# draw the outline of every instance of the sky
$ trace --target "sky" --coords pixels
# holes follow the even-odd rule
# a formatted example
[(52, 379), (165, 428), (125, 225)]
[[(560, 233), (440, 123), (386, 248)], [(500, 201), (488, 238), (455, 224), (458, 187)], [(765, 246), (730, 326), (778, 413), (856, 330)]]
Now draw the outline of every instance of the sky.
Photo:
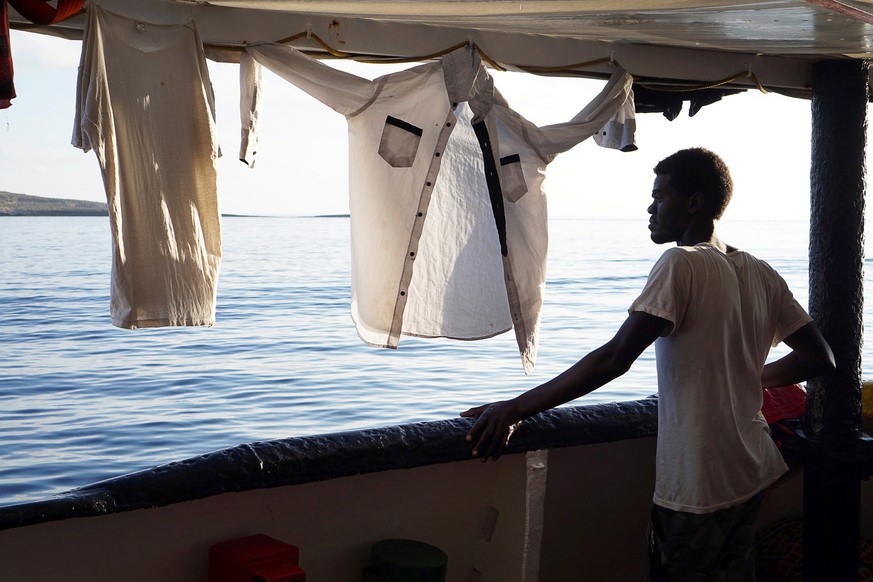
[[(637, 115), (637, 152), (624, 153), (600, 148), (590, 139), (561, 155), (548, 166), (545, 186), (551, 217), (629, 218), (644, 216), (649, 201), (655, 163), (681, 147), (704, 146), (721, 155), (731, 169), (735, 184), (734, 198), (723, 220), (774, 219), (807, 219), (809, 210), (810, 101), (751, 90), (706, 107), (690, 118), (686, 107), (672, 123), (660, 114)], [(223, 156), (217, 163), (221, 211), (228, 214), (308, 215), (348, 213), (347, 123), (339, 114), (266, 70), (257, 164), (251, 169), (238, 160), (240, 127), (238, 66), (208, 62), (216, 99), (217, 124)], [(86, 154), (70, 145), (75, 105), (76, 74), (82, 43), (13, 30), (11, 38), (17, 96), (9, 109), (0, 110), (0, 190), (38, 196), (106, 201), (98, 164), (93, 152)], [(492, 71), (496, 85), (512, 107), (539, 126), (566, 121), (583, 108), (604, 86), (603, 80), (540, 77), (524, 73)], [(330, 61), (333, 65), (369, 79), (403, 67)]]

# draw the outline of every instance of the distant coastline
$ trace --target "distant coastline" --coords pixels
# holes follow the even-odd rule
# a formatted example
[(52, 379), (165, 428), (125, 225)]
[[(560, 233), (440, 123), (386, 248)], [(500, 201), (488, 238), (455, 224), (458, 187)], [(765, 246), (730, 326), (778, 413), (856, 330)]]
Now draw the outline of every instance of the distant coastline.
[[(8, 192), (0, 190), (0, 217), (7, 216), (108, 216), (107, 203), (79, 200), (41, 197)], [(349, 218), (349, 214), (326, 214), (310, 217), (313, 218)], [(274, 217), (268, 216), (237, 214), (222, 214), (223, 217), (237, 217), (241, 218), (264, 217)], [(275, 218), (282, 218), (280, 215)]]
[(0, 191), (0, 216), (108, 216), (107, 203), (78, 200), (62, 199), (41, 197)]

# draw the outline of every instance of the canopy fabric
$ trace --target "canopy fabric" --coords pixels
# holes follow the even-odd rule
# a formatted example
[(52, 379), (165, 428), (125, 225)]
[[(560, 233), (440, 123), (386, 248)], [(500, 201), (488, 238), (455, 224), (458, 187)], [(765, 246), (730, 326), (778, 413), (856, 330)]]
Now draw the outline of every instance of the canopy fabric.
[[(217, 60), (237, 61), (242, 47), (250, 43), (289, 41), (298, 49), (350, 58), (404, 58), (418, 61), (466, 42), (475, 44), (491, 66), (562, 75), (577, 74), (605, 78), (611, 71), (608, 61), (617, 61), (638, 80), (665, 83), (754, 87), (801, 92), (809, 89), (809, 63), (823, 59), (873, 57), (873, 0), (638, 0), (610, 1), (406, 0), (373, 2), (357, 0), (91, 0), (116, 13), (155, 22), (177, 23), (194, 18), (207, 46), (207, 55)], [(79, 35), (85, 19), (80, 15), (57, 25), (35, 28), (13, 11), (10, 15), (11, 26), (71, 37)]]
[[(851, 2), (831, 0), (750, 0), (742, 2), (718, 0), (675, 0), (573, 1), (443, 0), (439, 1), (407, 0), (373, 2), (337, 0), (208, 0), (207, 5), (310, 14), (329, 14), (338, 16), (459, 28), (478, 31), (505, 31), (609, 42), (654, 44), (723, 50), (784, 54), (870, 55), (868, 36), (871, 31), (873, 2), (869, 0)], [(200, 4), (200, 0), (180, 0)]]

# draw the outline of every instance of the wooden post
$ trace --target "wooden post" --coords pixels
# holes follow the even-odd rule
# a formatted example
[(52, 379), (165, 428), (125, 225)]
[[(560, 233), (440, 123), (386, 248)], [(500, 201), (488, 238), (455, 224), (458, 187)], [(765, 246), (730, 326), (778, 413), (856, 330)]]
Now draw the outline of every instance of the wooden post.
[(857, 581), (860, 528), (860, 483), (862, 472), (857, 459), (861, 412), (861, 353), (862, 345), (866, 119), (868, 92), (868, 68), (865, 62), (852, 60), (818, 62), (813, 68), (810, 250), (810, 312), (836, 355), (837, 368), (834, 373), (810, 382), (805, 432), (808, 438), (804, 485), (804, 582)]

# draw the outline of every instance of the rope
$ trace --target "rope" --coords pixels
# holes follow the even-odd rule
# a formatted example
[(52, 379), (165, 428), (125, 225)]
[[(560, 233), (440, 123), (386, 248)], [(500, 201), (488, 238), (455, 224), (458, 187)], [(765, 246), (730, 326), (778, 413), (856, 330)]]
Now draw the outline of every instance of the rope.
[(420, 56), (394, 58), (376, 59), (354, 59), (358, 62), (369, 64), (383, 64), (387, 63), (394, 64), (410, 63), (433, 59), (437, 58), (461, 48), (467, 46), (468, 42), (463, 42), (438, 52)]
[(499, 71), (505, 71), (508, 70), (497, 63), (497, 62), (492, 59), (480, 48), (476, 45), (476, 49), (482, 59), (491, 66), (495, 69)]
[(641, 83), (640, 86), (651, 90), (667, 92), (685, 92), (703, 90), (716, 88), (737, 80), (745, 76), (751, 77), (759, 91), (766, 94), (770, 92), (766, 88), (762, 86), (755, 74), (747, 71), (745, 71), (712, 83), (693, 86), (681, 87), (667, 87)]
[(355, 54), (336, 50), (327, 43), (316, 34), (306, 31), (276, 41), (277, 44), (286, 44), (302, 38), (312, 39), (333, 57), (348, 59), (350, 58), (362, 63), (369, 64), (394, 64), (418, 62), (437, 58), (467, 45), (467, 43), (461, 43), (435, 53), (419, 56), (394, 58), (390, 57), (378, 59), (355, 58)]
[(574, 72), (571, 70), (609, 62), (614, 62), (611, 57), (605, 57), (593, 60), (569, 65), (553, 66), (518, 66), (521, 70), (534, 74), (556, 72)]
[(305, 31), (280, 40), (276, 41), (277, 44), (286, 44), (302, 38), (312, 39), (331, 55), (337, 58), (353, 58), (354, 54), (336, 50), (318, 36), (310, 31)]

